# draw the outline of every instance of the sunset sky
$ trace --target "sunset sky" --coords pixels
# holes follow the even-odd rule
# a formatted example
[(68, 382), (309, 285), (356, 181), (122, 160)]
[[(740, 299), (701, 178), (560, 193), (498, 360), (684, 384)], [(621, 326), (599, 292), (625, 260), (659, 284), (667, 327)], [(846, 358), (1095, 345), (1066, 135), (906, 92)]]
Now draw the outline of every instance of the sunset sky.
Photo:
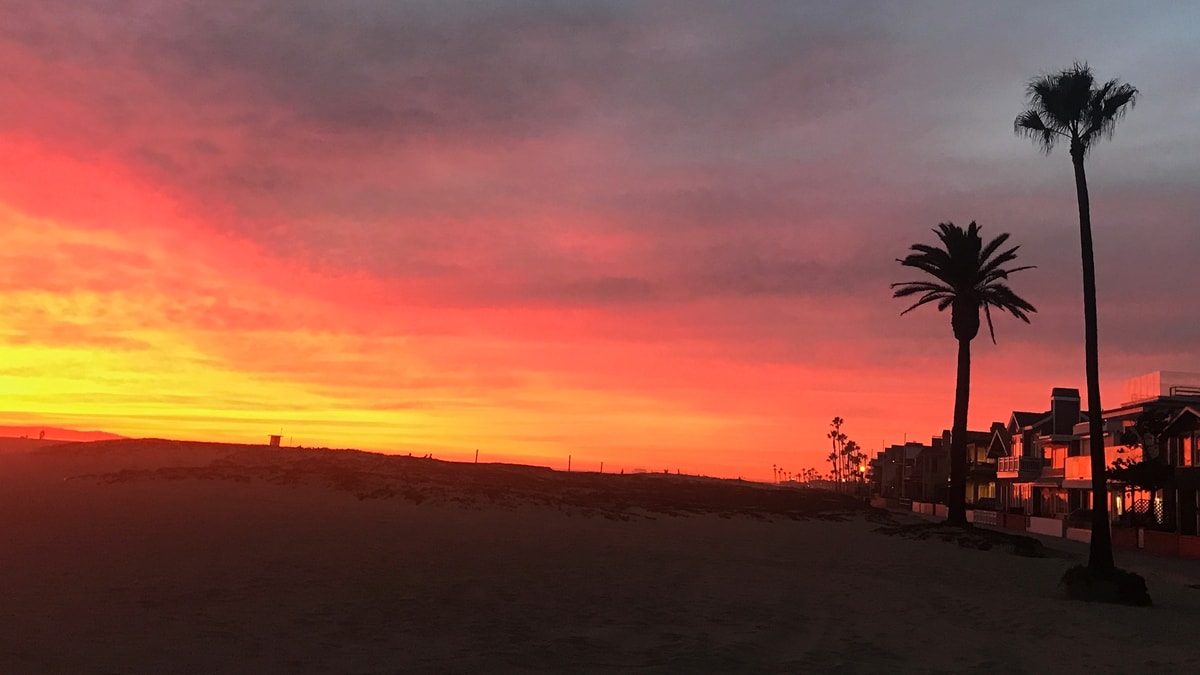
[(274, 432), (297, 444), (434, 454), (438, 458), (533, 462), (556, 467), (650, 469), (769, 479), (772, 465), (825, 468), (829, 418), (843, 416), (847, 434), (866, 449), (939, 434), (951, 421), (956, 357), (948, 316), (928, 308), (903, 317), (887, 285), (914, 276), (894, 262), (941, 221), (980, 222), (986, 236), (1010, 231), (1029, 270), (1011, 281), (1039, 310), (1030, 326), (1003, 315), (996, 320), (997, 345), (976, 339), (970, 425), (980, 429), (1018, 409), (1045, 409), (1053, 386), (1084, 386), (1078, 224), (1069, 155), (1060, 149), (1047, 158), (1011, 131), (1028, 78), (1087, 59), (1101, 78), (1119, 77), (1141, 89), (1140, 104), (1088, 160), (1099, 289), (1101, 371), (1106, 407), (1120, 403), (1120, 381), (1154, 369), (1200, 371), (1200, 89), (1199, 4), (1108, 2), (708, 2), (207, 0), (8, 0), (0, 18), (0, 424), (61, 426), (143, 436), (261, 442)]

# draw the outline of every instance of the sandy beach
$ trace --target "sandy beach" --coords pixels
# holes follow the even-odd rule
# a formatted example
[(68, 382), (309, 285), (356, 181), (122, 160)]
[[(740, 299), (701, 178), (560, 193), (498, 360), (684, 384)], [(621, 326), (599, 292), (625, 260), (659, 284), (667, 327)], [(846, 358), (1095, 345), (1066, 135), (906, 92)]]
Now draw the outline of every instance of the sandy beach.
[(1002, 544), (983, 551), (946, 542), (882, 535), (877, 529), (917, 521), (916, 516), (880, 513), (820, 491), (676, 476), (571, 474), (528, 467), (460, 464), (363, 453), (145, 441), (115, 441), (57, 446), (11, 441), (0, 448), (0, 607), (0, 673), (132, 673), (667, 672), (1189, 672), (1200, 667), (1193, 628), (1200, 623), (1200, 565), (1121, 552), (1117, 563), (1146, 575), (1156, 606), (1146, 609), (1067, 602), (1056, 584), (1063, 571), (1085, 555), (1081, 545), (1056, 539), (1044, 558), (1021, 557)]

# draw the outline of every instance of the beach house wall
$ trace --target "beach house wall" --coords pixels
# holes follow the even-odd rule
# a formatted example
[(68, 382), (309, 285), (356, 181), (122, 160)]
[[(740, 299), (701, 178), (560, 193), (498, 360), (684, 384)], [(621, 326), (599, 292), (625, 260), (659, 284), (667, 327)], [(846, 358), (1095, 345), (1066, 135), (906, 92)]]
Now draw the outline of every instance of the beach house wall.
[(934, 437), (929, 444), (922, 447), (918, 452), (914, 461), (914, 479), (918, 487), (914, 492), (915, 498), (923, 502), (945, 504), (947, 500), (949, 472), (949, 458), (948, 447), (941, 437)]

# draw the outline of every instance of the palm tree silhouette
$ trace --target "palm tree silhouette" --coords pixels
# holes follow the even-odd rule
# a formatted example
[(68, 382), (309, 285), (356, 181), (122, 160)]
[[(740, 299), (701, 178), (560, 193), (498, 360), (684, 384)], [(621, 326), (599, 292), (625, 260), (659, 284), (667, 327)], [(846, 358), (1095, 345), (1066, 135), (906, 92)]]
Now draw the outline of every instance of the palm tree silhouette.
[(1082, 263), (1085, 330), (1085, 354), (1093, 499), (1092, 524), (1088, 567), (1097, 571), (1110, 571), (1114, 569), (1106, 485), (1102, 409), (1099, 391), (1097, 306), (1089, 198), (1084, 163), (1086, 156), (1102, 137), (1111, 138), (1116, 124), (1136, 102), (1139, 92), (1132, 86), (1114, 79), (1098, 86), (1089, 65), (1076, 62), (1072, 67), (1033, 79), (1027, 85), (1027, 101), (1030, 107), (1015, 118), (1014, 129), (1017, 135), (1030, 137), (1046, 155), (1060, 142), (1068, 142), (1074, 170), (1079, 214)]
[(847, 487), (848, 492), (852, 489), (856, 493), (859, 489), (858, 483), (861, 476), (856, 468), (860, 463), (863, 456), (859, 451), (860, 449), (856, 441), (848, 440), (842, 451), (845, 463), (846, 480), (854, 485), (853, 488)]
[(1004, 265), (1015, 260), (1019, 246), (999, 251), (1010, 235), (1004, 232), (985, 245), (975, 221), (965, 230), (947, 221), (934, 230), (943, 247), (913, 244), (909, 256), (898, 260), (903, 266), (916, 268), (932, 276), (936, 281), (912, 281), (892, 284), (895, 298), (921, 295), (902, 315), (922, 305), (936, 301), (939, 312), (951, 307), (952, 330), (958, 342), (957, 380), (951, 444), (951, 480), (947, 522), (966, 525), (965, 503), (967, 458), (966, 438), (970, 380), (970, 344), (980, 329), (980, 308), (984, 310), (993, 343), (995, 339), (989, 307), (995, 307), (1029, 323), (1028, 313), (1037, 312), (1031, 304), (1014, 293), (1004, 282), (1010, 274), (1033, 267), (1027, 266), (1004, 269)]

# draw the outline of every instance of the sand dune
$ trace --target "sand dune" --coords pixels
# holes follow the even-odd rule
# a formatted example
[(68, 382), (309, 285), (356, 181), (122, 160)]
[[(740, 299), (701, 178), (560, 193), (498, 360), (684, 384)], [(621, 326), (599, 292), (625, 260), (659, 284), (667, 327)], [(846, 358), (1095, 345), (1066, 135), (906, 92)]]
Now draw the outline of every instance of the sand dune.
[(358, 453), (110, 440), (0, 455), (0, 573), (4, 622), (0, 629), (0, 672), (29, 673), (607, 672), (637, 668), (645, 672), (955, 672), (978, 669), (1018, 672), (1185, 672), (1200, 666), (1192, 635), (1200, 617), (1200, 572), (1194, 564), (1124, 556), (1119, 562), (1146, 574), (1157, 605), (1149, 610), (1062, 601), (1055, 581), (1083, 548), (1059, 541), (1062, 557), (1022, 558), (1003, 545), (980, 550), (934, 540), (918, 541), (877, 533), (884, 515), (820, 492), (662, 475), (602, 476), (498, 465), (465, 465)]

